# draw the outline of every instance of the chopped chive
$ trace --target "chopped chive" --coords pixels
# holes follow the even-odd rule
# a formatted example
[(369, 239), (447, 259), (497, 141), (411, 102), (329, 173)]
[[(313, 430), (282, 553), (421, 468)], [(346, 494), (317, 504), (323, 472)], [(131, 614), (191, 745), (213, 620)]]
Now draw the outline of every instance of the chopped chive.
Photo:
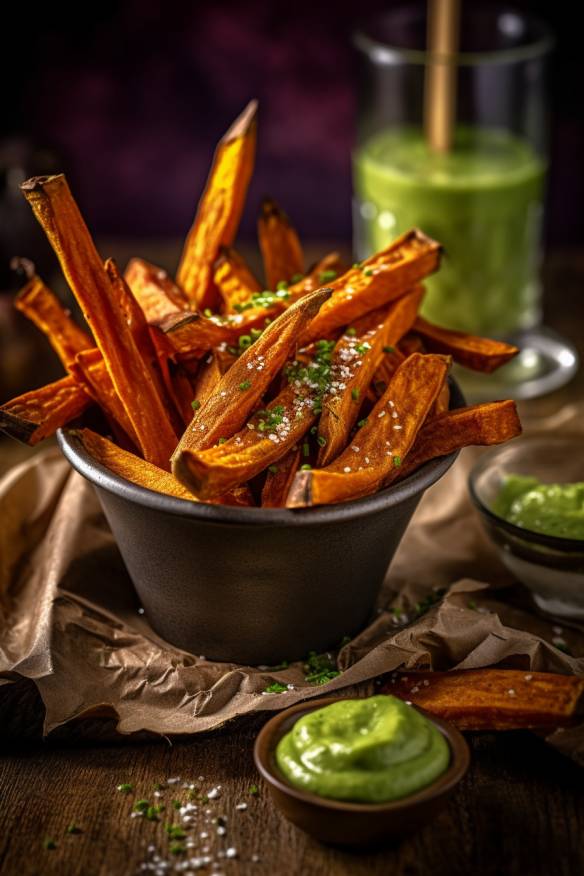
[(217, 442), (218, 445), (221, 445), (227, 442), (227, 438), (223, 437), (220, 437)]
[(397, 455), (393, 457), (393, 464), (395, 467), (399, 467), (401, 465), (402, 459), (401, 461), (401, 456)]
[(205, 308), (203, 311), (204, 316), (208, 318), (212, 317), (213, 315), (213, 311), (209, 308)]
[(239, 389), (242, 391), (248, 390), (251, 386), (251, 382), (250, 380), (246, 380), (239, 384)]
[(173, 843), (170, 847), (170, 852), (174, 855), (181, 855), (186, 853), (186, 848), (183, 844), (179, 843)]
[(337, 271), (330, 269), (319, 272), (319, 282), (324, 283), (335, 280), (338, 276)]
[(348, 336), (352, 337), (356, 336), (356, 329), (352, 327), (350, 327), (346, 329), (345, 334)]
[(373, 270), (371, 269), (367, 269), (363, 272), (365, 276), (372, 276), (373, 274)]
[(477, 604), (475, 600), (469, 600), (467, 604), (467, 606), (468, 608), (476, 611), (477, 609)]
[(227, 350), (230, 354), (235, 355), (239, 355), (239, 349), (235, 347), (230, 345), (227, 348)]
[(181, 803), (179, 800), (174, 799), (173, 801), (172, 799), (172, 805), (175, 810), (180, 810), (182, 804)]
[(172, 824), (165, 824), (164, 828), (166, 832), (171, 838), (180, 840), (181, 839), (185, 839), (186, 835), (182, 828), (178, 825)]
[(117, 786), (118, 793), (119, 792), (127, 794), (132, 792), (133, 788), (132, 784), (128, 783), (122, 783)]
[(277, 465), (271, 465), (268, 467), (268, 471), (272, 474), (276, 474), (278, 471), (279, 470)]
[(155, 783), (154, 786), (153, 785), (154, 791), (160, 791), (164, 789), (165, 789), (166, 786), (163, 784), (159, 782)]
[(300, 273), (295, 273), (291, 278), (290, 282), (294, 284), (300, 282), (303, 278), (304, 275)]
[(356, 262), (352, 264), (353, 269), (360, 269), (362, 264), (361, 262)]
[(322, 447), (326, 446), (327, 442), (326, 438), (323, 436), (318, 436), (317, 441), (320, 447)]
[(250, 331), (250, 333), (252, 340), (257, 340), (262, 334), (262, 329), (252, 328)]
[(312, 466), (309, 464), (304, 464), (300, 466), (300, 470), (303, 471), (307, 471), (312, 469)]
[(197, 410), (200, 408), (201, 404), (202, 403), (198, 400), (193, 400), (191, 403), (191, 405), (192, 409), (196, 411)]
[(247, 349), (252, 343), (252, 339), (250, 335), (241, 335), (238, 340), (238, 344), (241, 349)]
[(78, 834), (82, 833), (82, 830), (74, 823), (72, 823), (67, 826), (66, 831), (67, 834)]
[(368, 418), (366, 417), (360, 420), (359, 420), (357, 424), (358, 428), (361, 428), (367, 424), (368, 420)]
[(286, 291), (288, 288), (288, 282), (284, 280), (282, 280), (277, 283), (276, 288), (277, 291)]
[(395, 351), (395, 347), (390, 345), (387, 345), (383, 347), (383, 352), (386, 353), (394, 353)]
[(50, 838), (51, 837), (46, 837), (43, 841), (43, 847), (48, 850), (53, 850), (57, 849), (57, 844), (54, 839)]
[(305, 442), (303, 445), (302, 452), (304, 457), (308, 457), (310, 454), (310, 448), (309, 444)]
[(141, 812), (145, 812), (148, 808), (150, 804), (148, 800), (144, 799), (139, 799), (134, 805), (134, 811)]
[(249, 787), (249, 794), (253, 796), (258, 796), (259, 794), (259, 789), (257, 785), (254, 784)]
[(279, 693), (287, 691), (287, 686), (279, 682), (274, 682), (264, 689), (264, 693)]
[(360, 389), (358, 388), (353, 388), (351, 392), (352, 399), (355, 401), (359, 400), (360, 394)]

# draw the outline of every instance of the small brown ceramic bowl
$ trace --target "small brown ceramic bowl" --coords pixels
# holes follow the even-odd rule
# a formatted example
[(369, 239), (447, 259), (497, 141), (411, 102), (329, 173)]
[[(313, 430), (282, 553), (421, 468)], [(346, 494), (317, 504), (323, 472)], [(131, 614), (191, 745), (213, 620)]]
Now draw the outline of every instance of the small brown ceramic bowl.
[(277, 766), (275, 752), (280, 739), (291, 729), (297, 720), (313, 710), (329, 705), (347, 697), (331, 697), (298, 704), (274, 716), (266, 723), (257, 737), (254, 749), (254, 758), (257, 769), (268, 784), (273, 801), (288, 820), (321, 842), (350, 846), (370, 845), (394, 842), (419, 829), (440, 811), (466, 772), (470, 761), (470, 753), (465, 739), (454, 726), (414, 706), (442, 733), (450, 748), (451, 758), (448, 770), (429, 786), (402, 799), (380, 804), (366, 804), (328, 799), (298, 789), (290, 785)]

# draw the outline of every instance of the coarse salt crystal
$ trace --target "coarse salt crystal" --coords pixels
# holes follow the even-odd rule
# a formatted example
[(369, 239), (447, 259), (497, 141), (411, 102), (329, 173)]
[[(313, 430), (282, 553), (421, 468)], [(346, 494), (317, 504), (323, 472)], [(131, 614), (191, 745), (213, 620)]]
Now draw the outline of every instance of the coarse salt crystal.
[(352, 472), (351, 471), (351, 467), (347, 466), (342, 470), (346, 473)]
[(380, 411), (378, 414), (378, 418), (381, 418), (386, 415), (384, 414), (387, 412), (383, 411)]

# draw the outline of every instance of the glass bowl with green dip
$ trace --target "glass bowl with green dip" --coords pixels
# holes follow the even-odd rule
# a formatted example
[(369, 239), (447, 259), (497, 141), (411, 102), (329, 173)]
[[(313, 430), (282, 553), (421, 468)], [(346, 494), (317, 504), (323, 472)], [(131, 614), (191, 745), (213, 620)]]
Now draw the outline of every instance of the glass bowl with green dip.
[(339, 697), (299, 704), (273, 717), (264, 727), (257, 739), (254, 752), (256, 766), (268, 784), (273, 800), (289, 820), (321, 841), (337, 844), (358, 845), (382, 842), (398, 838), (419, 828), (440, 810), (466, 771), (469, 761), (468, 746), (456, 728), (393, 696), (379, 695), (353, 699)]
[(537, 605), (546, 612), (562, 618), (584, 619), (584, 435), (562, 435), (528, 436), (484, 454), (470, 473), (469, 488), (472, 500), (480, 512), (485, 529), (497, 548), (504, 564), (514, 576), (529, 588)]

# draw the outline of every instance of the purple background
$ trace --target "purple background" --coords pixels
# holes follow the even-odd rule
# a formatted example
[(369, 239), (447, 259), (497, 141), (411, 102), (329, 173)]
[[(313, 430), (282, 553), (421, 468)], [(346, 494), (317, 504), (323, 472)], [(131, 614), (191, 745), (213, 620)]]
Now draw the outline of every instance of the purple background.
[[(1, 13), (5, 21), (1, 70), (4, 95), (0, 139), (18, 135), (38, 148), (53, 150), (58, 168), (65, 171), (93, 231), (105, 235), (174, 237), (182, 235), (189, 225), (206, 176), (214, 144), (248, 100), (255, 95), (260, 101), (258, 161), (242, 233), (252, 234), (259, 198), (268, 192), (284, 205), (305, 236), (350, 239), (350, 151), (353, 139), (354, 108), (352, 31), (360, 19), (392, 7), (391, 0), (331, 3), (216, 0), (199, 2), (136, 0), (79, 4), (75, 11), (65, 11), (64, 4), (48, 4), (35, 16), (22, 0)], [(537, 12), (554, 26), (560, 39), (553, 74), (553, 167), (549, 197), (548, 238), (555, 244), (581, 242), (584, 237), (584, 128), (582, 116), (580, 34), (567, 17), (564, 3), (521, 2), (515, 5)], [(42, 170), (39, 154), (28, 162), (27, 172)]]

